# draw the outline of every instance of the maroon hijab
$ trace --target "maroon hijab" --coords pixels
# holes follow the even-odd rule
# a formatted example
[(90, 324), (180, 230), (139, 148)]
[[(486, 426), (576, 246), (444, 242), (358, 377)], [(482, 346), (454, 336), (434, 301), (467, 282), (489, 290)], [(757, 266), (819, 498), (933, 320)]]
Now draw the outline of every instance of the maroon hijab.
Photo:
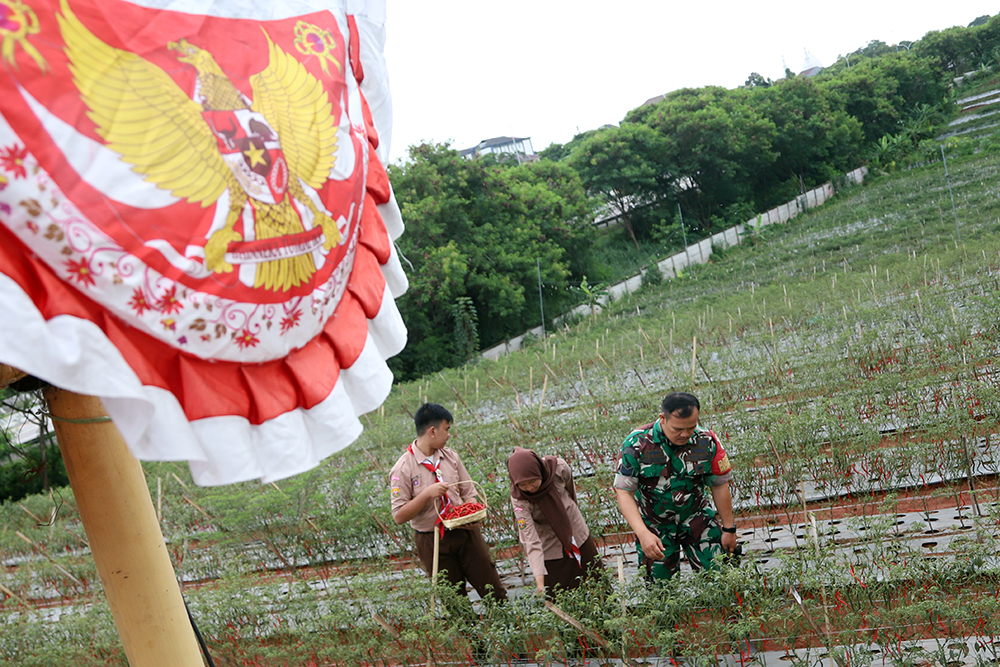
[[(530, 502), (537, 505), (553, 529), (565, 550), (570, 553), (574, 553), (574, 539), (569, 518), (555, 488), (558, 459), (554, 456), (539, 457), (534, 451), (516, 446), (513, 453), (507, 460), (508, 473), (511, 481), (510, 492), (513, 498)], [(528, 493), (520, 489), (516, 484), (535, 479), (541, 479), (541, 484), (535, 493)], [(576, 501), (572, 488), (567, 489), (572, 501)]]

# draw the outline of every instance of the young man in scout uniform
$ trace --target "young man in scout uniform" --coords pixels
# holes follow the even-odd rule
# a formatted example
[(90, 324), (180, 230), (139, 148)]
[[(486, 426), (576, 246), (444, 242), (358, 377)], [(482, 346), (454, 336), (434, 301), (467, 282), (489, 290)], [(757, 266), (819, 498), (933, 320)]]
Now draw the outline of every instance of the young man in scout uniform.
[(446, 531), (440, 523), (438, 510), (472, 501), (476, 493), (467, 470), (455, 451), (446, 447), (453, 419), (451, 413), (441, 405), (428, 403), (418, 408), (414, 418), (417, 436), (390, 470), (391, 512), (397, 525), (408, 521), (414, 530), (417, 553), (428, 576), (433, 572), (434, 531), (440, 531), (439, 558), (439, 571), (445, 572), (449, 583), (459, 584), (459, 594), (466, 595), (466, 582), (471, 583), (482, 599), (490, 596), (499, 602), (506, 601), (506, 593), (481, 532), (479, 522), (467, 524)]
[[(679, 570), (680, 550), (684, 551), (693, 570), (710, 568), (719, 552), (733, 553), (736, 547), (735, 526), (730, 488), (731, 466), (723, 447), (713, 432), (698, 426), (700, 406), (697, 396), (677, 391), (664, 397), (658, 421), (633, 431), (624, 441), (621, 458), (614, 484), (620, 510), (636, 536), (639, 562), (645, 564), (648, 579), (668, 579)], [(704, 491), (705, 485), (710, 488), (715, 511), (710, 505)]]

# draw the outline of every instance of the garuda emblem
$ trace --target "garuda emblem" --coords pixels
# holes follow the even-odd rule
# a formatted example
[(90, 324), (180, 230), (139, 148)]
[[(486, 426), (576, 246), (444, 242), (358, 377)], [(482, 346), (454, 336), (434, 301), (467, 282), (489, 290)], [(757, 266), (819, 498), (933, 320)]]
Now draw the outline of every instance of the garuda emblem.
[(252, 100), (242, 93), (208, 52), (184, 39), (167, 44), (181, 62), (197, 69), (196, 82), (190, 98), (164, 70), (138, 55), (108, 45), (88, 30), (62, 0), (59, 24), (72, 77), (100, 137), (146, 180), (182, 199), (207, 207), (214, 204), (227, 209), (205, 236), (204, 265), (209, 272), (230, 273), (235, 265), (256, 264), (254, 287), (283, 292), (307, 282), (316, 271), (315, 251), (328, 251), (346, 239), (316, 193), (327, 180), (336, 160), (338, 120), (323, 85), (304, 66), (265, 35), (270, 52), (267, 68), (251, 76)]

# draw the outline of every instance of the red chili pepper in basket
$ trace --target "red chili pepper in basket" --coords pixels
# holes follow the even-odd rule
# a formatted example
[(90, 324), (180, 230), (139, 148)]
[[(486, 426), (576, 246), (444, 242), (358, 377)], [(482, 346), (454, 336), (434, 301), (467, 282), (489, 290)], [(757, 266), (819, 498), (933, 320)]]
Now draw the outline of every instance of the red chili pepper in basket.
[(446, 513), (442, 515), (442, 519), (449, 520), (470, 515), (481, 510), (485, 509), (485, 505), (481, 503), (470, 502), (450, 508)]

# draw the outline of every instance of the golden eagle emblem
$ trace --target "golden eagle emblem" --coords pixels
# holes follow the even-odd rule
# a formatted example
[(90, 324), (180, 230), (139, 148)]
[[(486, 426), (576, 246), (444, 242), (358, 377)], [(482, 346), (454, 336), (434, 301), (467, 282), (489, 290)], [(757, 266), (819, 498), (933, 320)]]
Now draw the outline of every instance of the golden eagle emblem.
[(210, 272), (231, 273), (234, 264), (256, 263), (254, 286), (282, 292), (307, 282), (316, 270), (312, 253), (322, 247), (328, 250), (343, 242), (341, 232), (314, 192), (324, 185), (334, 165), (337, 145), (337, 123), (325, 87), (303, 65), (275, 44), (265, 30), (270, 59), (266, 69), (250, 77), (252, 101), (239, 91), (209, 52), (181, 39), (166, 46), (179, 54), (177, 60), (197, 68), (197, 81), (191, 98), (164, 71), (136, 54), (109, 46), (89, 31), (70, 10), (66, 0), (61, 0), (62, 15), (58, 18), (72, 77), (100, 137), (146, 180), (194, 204), (228, 206), (228, 214), (206, 234), (204, 265)]

